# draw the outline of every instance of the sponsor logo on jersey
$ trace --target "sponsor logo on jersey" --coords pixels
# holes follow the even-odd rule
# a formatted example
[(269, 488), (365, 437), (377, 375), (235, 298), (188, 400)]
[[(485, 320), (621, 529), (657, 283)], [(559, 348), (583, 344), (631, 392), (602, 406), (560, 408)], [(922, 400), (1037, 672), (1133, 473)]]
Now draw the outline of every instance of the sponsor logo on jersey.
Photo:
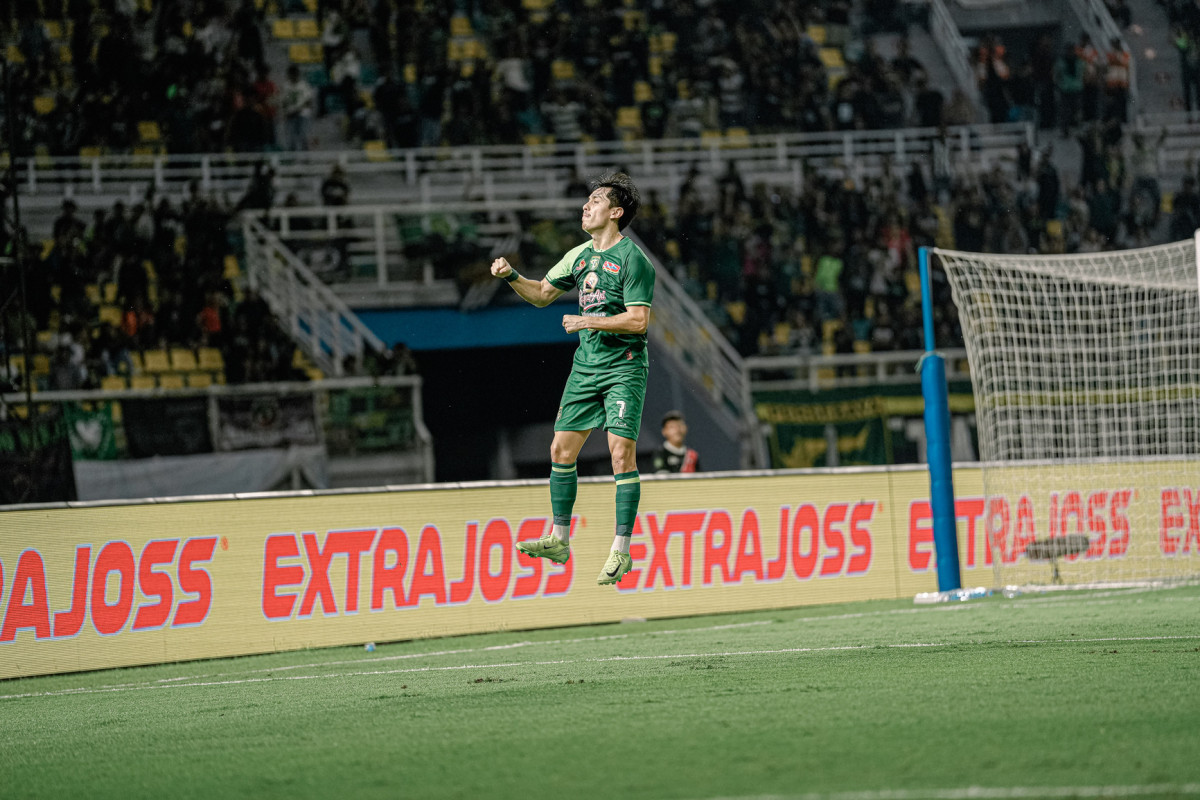
[(585, 267), (587, 262), (586, 259), (581, 259), (575, 267), (573, 271), (577, 272), (581, 270)]
[(607, 272), (614, 274), (618, 274), (620, 269), (620, 265), (609, 261), (604, 261), (603, 265), (603, 269)]
[(598, 274), (594, 272), (589, 272), (585, 278), (582, 285), (583, 289), (588, 292), (592, 291), (597, 286), (599, 278)]

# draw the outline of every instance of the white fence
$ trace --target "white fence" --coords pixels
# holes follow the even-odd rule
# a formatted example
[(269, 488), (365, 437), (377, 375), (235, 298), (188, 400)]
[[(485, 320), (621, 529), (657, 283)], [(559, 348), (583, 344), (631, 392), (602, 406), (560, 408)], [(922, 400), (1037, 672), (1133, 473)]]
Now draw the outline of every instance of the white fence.
[[(743, 365), (746, 375), (745, 380), (750, 392), (771, 391), (816, 391), (828, 389), (896, 384), (920, 383), (917, 365), (925, 351), (892, 351), (857, 354), (761, 356), (746, 358)], [(966, 380), (970, 378), (965, 348), (939, 350), (946, 359), (947, 380)]]
[(350, 356), (360, 365), (368, 346), (382, 353), (385, 344), (369, 330), (344, 302), (283, 244), (275, 233), (265, 227), (248, 212), (241, 218), (245, 241), (247, 270), (250, 283), (265, 299), (273, 312), (284, 324), (300, 347), (327, 375), (342, 376), (345, 371), (345, 359)]
[[(328, 151), (295, 153), (172, 155), (102, 155), (91, 157), (34, 157), (15, 163), (16, 180), (24, 202), (37, 207), (69, 195), (85, 206), (90, 199), (141, 198), (150, 187), (161, 193), (182, 196), (193, 182), (203, 191), (225, 192), (233, 199), (247, 187), (257, 165), (266, 161), (274, 170), (278, 198), (291, 191), (316, 198), (322, 180), (336, 163), (346, 170), (355, 203), (528, 199), (560, 196), (572, 170), (585, 177), (622, 165), (636, 176), (642, 189), (655, 188), (672, 198), (693, 166), (701, 175), (717, 175), (733, 162), (745, 179), (801, 187), (808, 170), (836, 169), (855, 178), (883, 168), (886, 161), (897, 167), (928, 157), (937, 129), (902, 129), (552, 145)], [(951, 127), (959, 159), (984, 167), (1014, 156), (1019, 144), (1035, 145), (1034, 127), (1024, 123)]]

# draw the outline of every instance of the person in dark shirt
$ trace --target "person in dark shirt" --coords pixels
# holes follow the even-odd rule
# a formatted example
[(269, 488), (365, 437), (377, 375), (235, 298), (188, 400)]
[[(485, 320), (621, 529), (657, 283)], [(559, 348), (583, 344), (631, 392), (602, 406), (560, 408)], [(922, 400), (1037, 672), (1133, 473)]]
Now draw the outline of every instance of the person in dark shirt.
[(687, 424), (681, 411), (673, 410), (663, 416), (662, 424), (663, 446), (653, 454), (653, 468), (656, 473), (693, 473), (701, 471), (698, 452), (686, 446)]

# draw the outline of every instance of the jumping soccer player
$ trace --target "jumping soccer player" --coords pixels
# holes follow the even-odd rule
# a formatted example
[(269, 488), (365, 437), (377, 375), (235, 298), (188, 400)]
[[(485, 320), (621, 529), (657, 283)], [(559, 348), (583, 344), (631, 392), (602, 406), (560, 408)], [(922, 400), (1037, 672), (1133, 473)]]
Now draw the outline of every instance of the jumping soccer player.
[(551, 449), (552, 467), (550, 485), (553, 525), (550, 535), (517, 543), (519, 552), (565, 564), (570, 556), (570, 523), (577, 492), (576, 458), (593, 428), (606, 429), (616, 485), (616, 527), (613, 548), (596, 581), (601, 585), (617, 583), (632, 568), (629, 546), (640, 498), (640, 481), (635, 458), (648, 374), (647, 333), (655, 280), (655, 269), (640, 248), (622, 234), (638, 211), (641, 196), (629, 177), (621, 172), (596, 179), (582, 211), (582, 228), (592, 239), (568, 251), (540, 282), (521, 277), (503, 257), (492, 262), (491, 274), (506, 280), (521, 298), (538, 307), (544, 307), (573, 287), (578, 287), (580, 315), (564, 314), (562, 324), (567, 333), (580, 332), (580, 340), (559, 407)]

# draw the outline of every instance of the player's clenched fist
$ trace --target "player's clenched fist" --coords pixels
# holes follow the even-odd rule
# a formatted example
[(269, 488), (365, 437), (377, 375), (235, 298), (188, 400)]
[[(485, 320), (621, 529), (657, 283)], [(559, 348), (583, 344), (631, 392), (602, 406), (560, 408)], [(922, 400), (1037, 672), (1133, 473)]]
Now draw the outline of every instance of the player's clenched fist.
[(505, 257), (498, 257), (492, 263), (490, 269), (494, 277), (505, 278), (513, 269)]

